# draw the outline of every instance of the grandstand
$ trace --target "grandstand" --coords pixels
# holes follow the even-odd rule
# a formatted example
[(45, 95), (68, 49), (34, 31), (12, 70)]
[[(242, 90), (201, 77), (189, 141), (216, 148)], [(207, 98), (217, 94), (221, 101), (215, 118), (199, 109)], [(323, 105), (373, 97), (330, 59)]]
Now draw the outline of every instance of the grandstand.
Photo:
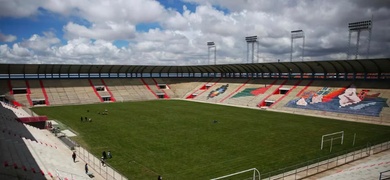
[[(36, 128), (32, 126), (46, 121), (30, 118), (28, 124), (14, 120), (20, 117), (32, 117), (28, 108), (36, 106), (54, 106), (118, 102), (177, 99), (252, 108), (257, 109), (315, 116), (330, 117), (341, 120), (362, 122), (390, 126), (390, 59), (363, 59), (356, 60), (259, 63), (251, 64), (236, 64), (201, 66), (183, 66), (179, 68), (168, 66), (95, 65), (59, 65), (37, 64), (0, 64), (0, 79), (1, 121), (3, 130), (1, 134), (2, 162), (0, 174), (7, 179), (34, 177), (38, 179), (50, 179), (55, 176), (69, 178), (73, 177), (88, 178), (83, 171), (82, 167), (75, 168), (69, 158), (70, 150), (57, 138), (47, 130)], [(390, 158), (386, 157), (350, 169), (356, 169), (361, 166), (365, 167), (374, 164), (387, 163)], [(332, 175), (325, 179), (330, 179), (356, 172), (351, 170), (345, 170), (345, 172)], [(380, 170), (385, 171), (387, 167), (381, 164)], [(100, 167), (96, 166), (96, 176)], [(387, 144), (385, 152), (390, 148)], [(41, 154), (46, 154), (49, 158), (45, 157)], [(55, 162), (64, 162), (59, 165)]]

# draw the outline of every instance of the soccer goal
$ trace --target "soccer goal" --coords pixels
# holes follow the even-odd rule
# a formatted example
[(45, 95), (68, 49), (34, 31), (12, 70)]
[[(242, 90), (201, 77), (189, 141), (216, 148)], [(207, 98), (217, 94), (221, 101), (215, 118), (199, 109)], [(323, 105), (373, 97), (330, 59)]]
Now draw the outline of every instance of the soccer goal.
[(238, 172), (223, 176), (211, 179), (212, 180), (216, 180), (228, 178), (234, 176), (238, 176), (243, 174), (246, 173), (253, 171), (253, 173), (252, 180), (257, 180), (255, 179), (259, 180), (261, 179), (260, 176), (260, 172), (255, 168), (250, 168), (252, 169), (248, 169), (243, 171)]
[(323, 135), (322, 137), (321, 144), (321, 150), (322, 150), (324, 146), (324, 142), (326, 142), (330, 141), (331, 146), (329, 147), (332, 147), (333, 143), (334, 140), (341, 139), (341, 142), (339, 143), (343, 144), (344, 136), (344, 131), (339, 131), (341, 132), (337, 132)]

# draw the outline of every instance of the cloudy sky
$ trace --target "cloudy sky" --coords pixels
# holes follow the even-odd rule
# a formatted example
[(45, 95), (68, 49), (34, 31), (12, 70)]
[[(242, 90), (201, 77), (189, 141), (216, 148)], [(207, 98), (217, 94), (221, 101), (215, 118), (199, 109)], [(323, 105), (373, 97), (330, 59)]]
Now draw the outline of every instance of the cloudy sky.
[[(317, 60), (346, 59), (348, 50), (348, 23), (373, 19), (373, 25), (370, 52), (370, 58), (390, 57), (390, 3), (386, 0), (0, 0), (0, 63), (95, 64), (166, 65), (195, 65), (208, 64), (208, 41), (214, 41), (217, 47), (217, 64), (238, 63), (247, 63), (247, 49), (246, 36), (258, 35), (258, 48), (255, 48), (255, 61), (261, 62), (290, 61), (291, 30), (302, 29), (305, 33), (305, 61)], [(367, 55), (368, 31), (362, 31), (359, 49), (361, 59)], [(294, 39), (293, 60), (301, 61), (302, 39)], [(352, 33), (352, 48), (355, 52), (357, 33)]]

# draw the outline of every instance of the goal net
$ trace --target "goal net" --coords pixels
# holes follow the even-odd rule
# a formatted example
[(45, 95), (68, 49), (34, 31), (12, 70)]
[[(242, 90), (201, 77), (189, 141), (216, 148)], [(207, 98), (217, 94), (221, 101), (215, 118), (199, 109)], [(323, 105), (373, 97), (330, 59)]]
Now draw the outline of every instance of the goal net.
[(323, 149), (325, 141), (326, 142), (330, 142), (330, 146), (332, 146), (334, 142), (338, 142), (338, 139), (340, 139), (340, 144), (343, 144), (344, 136), (344, 131), (339, 131), (341, 132), (337, 132), (323, 135), (321, 141), (321, 150)]
[(212, 180), (229, 179), (233, 179), (231, 178), (238, 179), (242, 179), (251, 180), (249, 179), (256, 180), (260, 180), (260, 173), (256, 168), (253, 168), (238, 172), (223, 176), (211, 179)]

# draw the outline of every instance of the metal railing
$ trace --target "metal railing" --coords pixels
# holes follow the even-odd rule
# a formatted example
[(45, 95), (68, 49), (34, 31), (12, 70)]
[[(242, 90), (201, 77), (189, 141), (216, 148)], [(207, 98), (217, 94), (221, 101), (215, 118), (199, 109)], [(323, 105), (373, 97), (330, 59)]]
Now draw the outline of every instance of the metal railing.
[(383, 180), (390, 179), (390, 170), (388, 170), (386, 171), (380, 172), (380, 175), (379, 180)]
[[(368, 145), (363, 148), (359, 149), (359, 147), (352, 149), (353, 152), (345, 153), (336, 157), (330, 158), (326, 160), (322, 160), (325, 158), (319, 158), (312, 160), (299, 164), (263, 174), (264, 179), (268, 179), (271, 180), (288, 178), (289, 179), (299, 179), (313, 175), (333, 168), (338, 166), (343, 165), (356, 160), (370, 156), (372, 154), (376, 154), (390, 149), (390, 141), (372, 146)], [(349, 152), (348, 151), (343, 152)]]
[(87, 178), (81, 175), (80, 175), (73, 173), (67, 172), (62, 170), (56, 169), (56, 177), (60, 180), (68, 179), (70, 178), (72, 180), (76, 180), (74, 179), (81, 180), (88, 180), (91, 178)]
[(272, 180), (291, 179), (300, 179), (317, 174), (336, 167), (349, 163), (353, 161), (367, 157), (371, 155), (371, 153), (374, 154), (390, 149), (390, 141), (384, 143), (372, 146), (368, 145), (363, 147), (357, 147), (350, 150), (342, 151), (340, 156), (333, 157), (336, 155), (330, 155), (326, 157), (323, 157), (312, 160), (307, 161), (302, 163), (266, 173), (262, 173), (262, 179)]
[(89, 167), (93, 169), (105, 179), (108, 180), (127, 180), (128, 178), (121, 174), (115, 169), (108, 164), (102, 165), (100, 158), (95, 157), (95, 156), (82, 147), (80, 146), (78, 146), (74, 148), (78, 157), (88, 163)]
[(390, 149), (390, 141), (387, 142), (386, 142), (376, 145), (372, 146), (372, 153), (375, 154), (379, 153), (383, 151), (385, 151), (389, 149)]

